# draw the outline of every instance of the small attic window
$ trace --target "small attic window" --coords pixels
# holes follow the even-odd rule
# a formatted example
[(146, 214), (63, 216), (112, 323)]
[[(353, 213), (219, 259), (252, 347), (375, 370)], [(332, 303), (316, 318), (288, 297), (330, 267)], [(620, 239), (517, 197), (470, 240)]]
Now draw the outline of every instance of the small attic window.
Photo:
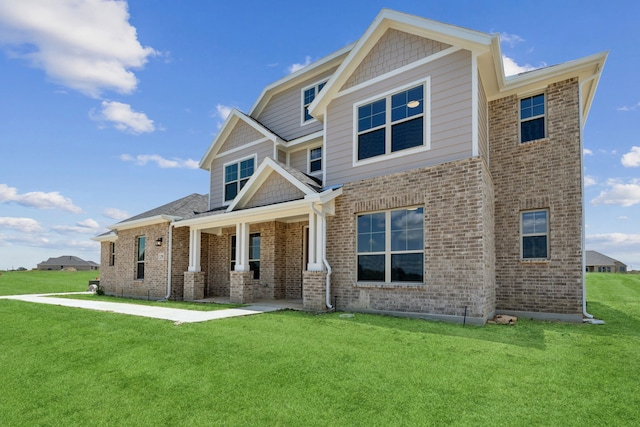
[(314, 84), (313, 86), (305, 88), (302, 92), (302, 124), (316, 120), (309, 114), (308, 107), (314, 100), (318, 93), (322, 90), (326, 83), (326, 81), (322, 81), (324, 82)]

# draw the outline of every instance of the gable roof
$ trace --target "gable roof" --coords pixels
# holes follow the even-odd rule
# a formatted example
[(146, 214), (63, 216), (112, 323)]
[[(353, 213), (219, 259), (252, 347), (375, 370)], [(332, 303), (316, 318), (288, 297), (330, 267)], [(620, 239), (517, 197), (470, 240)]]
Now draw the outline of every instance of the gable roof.
[(319, 120), (323, 119), (325, 109), (330, 101), (335, 97), (351, 75), (387, 30), (394, 29), (480, 53), (489, 53), (492, 39), (498, 36), (483, 33), (387, 9), (383, 9), (349, 53), (338, 69), (309, 107), (310, 113)]
[(488, 101), (515, 94), (520, 96), (525, 93), (542, 90), (551, 83), (577, 76), (582, 86), (581, 108), (583, 125), (586, 120), (608, 52), (596, 54), (588, 57), (511, 76), (505, 76), (499, 34), (488, 34), (387, 9), (383, 9), (363, 35), (350, 51), (348, 55), (309, 107), (310, 114), (322, 122), (327, 107), (331, 100), (336, 97), (348, 79), (387, 30), (394, 29), (448, 44), (455, 48), (468, 50), (473, 52), (487, 97)]
[(91, 266), (95, 267), (99, 265), (92, 261), (86, 261), (76, 256), (70, 256), (66, 255), (64, 256), (56, 257), (54, 258), (50, 257), (49, 259), (38, 264), (38, 266), (74, 266)]
[(624, 263), (593, 250), (586, 250), (586, 266), (605, 265), (613, 265), (617, 263), (624, 265)]
[[(208, 205), (208, 195), (203, 195), (195, 193), (190, 195), (124, 220), (108, 227), (111, 230), (121, 230), (151, 225), (159, 223), (189, 218), (193, 217), (198, 212), (206, 210)], [(104, 234), (97, 237), (93, 240), (104, 241), (109, 241), (109, 233)]]
[(267, 139), (275, 143), (284, 143), (283, 139), (266, 127), (254, 119), (234, 108), (224, 122), (207, 151), (200, 161), (199, 165), (201, 169), (209, 170), (210, 166), (216, 155), (239, 121), (241, 121), (245, 123), (261, 134)]
[(272, 173), (276, 173), (280, 175), (287, 181), (301, 192), (305, 196), (318, 193), (322, 190), (321, 185), (312, 178), (299, 171), (267, 157), (263, 161), (236, 197), (228, 207), (226, 212), (230, 212), (244, 207), (257, 192)]

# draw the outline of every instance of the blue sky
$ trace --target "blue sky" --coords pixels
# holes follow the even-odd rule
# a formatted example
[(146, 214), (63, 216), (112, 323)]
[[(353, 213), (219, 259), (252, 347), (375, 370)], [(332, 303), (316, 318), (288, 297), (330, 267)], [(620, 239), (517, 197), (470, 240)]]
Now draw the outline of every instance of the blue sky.
[(610, 51), (584, 133), (585, 194), (587, 246), (640, 269), (640, 54), (640, 37), (637, 29), (640, 1), (615, 2), (603, 7), (600, 1), (350, 1), (256, 1), (228, 2), (167, 0), (119, 2), (100, 0), (0, 0), (0, 269), (31, 267), (50, 257), (73, 255), (99, 262), (99, 244), (89, 240), (115, 222), (192, 193), (208, 193), (208, 174), (196, 167), (232, 106), (248, 112), (264, 87), (298, 68), (358, 40), (383, 6), (487, 33), (501, 32), (505, 65), (512, 73)]

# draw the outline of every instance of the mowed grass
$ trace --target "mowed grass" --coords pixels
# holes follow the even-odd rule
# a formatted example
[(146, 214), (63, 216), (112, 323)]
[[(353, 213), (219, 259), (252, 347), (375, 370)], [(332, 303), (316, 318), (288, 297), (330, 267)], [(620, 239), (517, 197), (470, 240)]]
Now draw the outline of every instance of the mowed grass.
[(514, 326), (473, 327), (419, 320), (357, 314), (351, 319), (340, 318), (340, 313), (316, 315), (290, 311), (180, 325), (166, 321), (0, 299), (0, 425), (142, 425), (323, 425), (375, 426), (404, 425), (637, 425), (640, 420), (640, 275), (589, 274), (588, 279), (589, 312), (606, 321), (605, 325), (567, 324), (521, 320)]
[(45, 271), (33, 270), (31, 271), (2, 271), (0, 277), (0, 295), (13, 295), (64, 292), (81, 292), (87, 290), (89, 280), (95, 280), (99, 275), (99, 271)]

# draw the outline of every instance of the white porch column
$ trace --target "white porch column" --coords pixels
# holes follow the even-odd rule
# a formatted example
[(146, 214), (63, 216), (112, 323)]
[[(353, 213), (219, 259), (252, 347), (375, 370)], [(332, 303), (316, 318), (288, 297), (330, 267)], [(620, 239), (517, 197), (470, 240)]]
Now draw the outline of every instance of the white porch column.
[(201, 230), (190, 229), (189, 254), (189, 261), (188, 272), (201, 272)]
[(250, 225), (247, 223), (236, 223), (236, 264), (234, 270), (244, 272), (250, 271), (249, 258), (249, 241), (250, 231), (249, 233)]
[(309, 262), (307, 265), (307, 271), (322, 271), (323, 269), (321, 255), (322, 257), (322, 248), (321, 243), (322, 237), (322, 233), (318, 233), (319, 228), (322, 227), (322, 222), (312, 210), (309, 215), (309, 240), (308, 245), (309, 257), (308, 255)]

